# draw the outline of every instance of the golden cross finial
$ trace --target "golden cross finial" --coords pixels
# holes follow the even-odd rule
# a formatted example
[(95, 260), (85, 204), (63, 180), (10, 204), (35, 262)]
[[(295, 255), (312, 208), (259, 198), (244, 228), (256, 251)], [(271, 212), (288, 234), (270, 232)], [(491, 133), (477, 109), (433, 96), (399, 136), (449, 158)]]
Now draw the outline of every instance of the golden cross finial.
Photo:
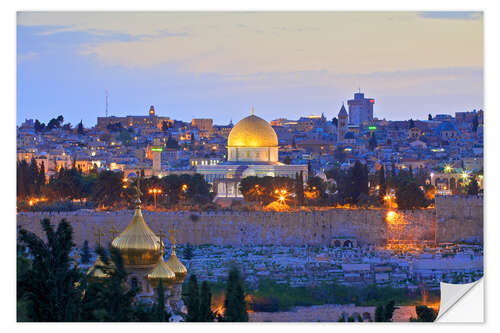
[(252, 115), (254, 115), (254, 107), (252, 105)]
[(158, 232), (158, 236), (160, 240), (159, 243), (160, 241), (160, 246), (162, 250), (163, 252), (165, 247), (165, 246), (162, 239), (167, 235), (162, 231), (164, 230), (160, 229)]
[(173, 228), (169, 230), (170, 235), (170, 239), (172, 243), (173, 248), (175, 249), (176, 240), (175, 239), (175, 235), (176, 231), (175, 228)]
[(163, 231), (162, 229), (159, 229), (158, 233), (158, 237), (161, 239), (163, 239), (166, 235)]
[(78, 265), (78, 260), (80, 257), (80, 256), (77, 249), (75, 248), (74, 254), (73, 256), (74, 262), (74, 266), (77, 267)]
[(141, 195), (142, 197), (142, 193), (140, 189), (140, 176), (137, 177), (136, 185), (135, 190), (136, 188), (136, 193), (137, 199), (141, 200), (140, 199)]
[(97, 243), (100, 248), (101, 245), (101, 238), (104, 234), (100, 228), (97, 228), (94, 234), (97, 238)]
[(112, 237), (113, 240), (119, 232), (119, 230), (117, 230), (114, 224), (113, 224), (110, 230)]

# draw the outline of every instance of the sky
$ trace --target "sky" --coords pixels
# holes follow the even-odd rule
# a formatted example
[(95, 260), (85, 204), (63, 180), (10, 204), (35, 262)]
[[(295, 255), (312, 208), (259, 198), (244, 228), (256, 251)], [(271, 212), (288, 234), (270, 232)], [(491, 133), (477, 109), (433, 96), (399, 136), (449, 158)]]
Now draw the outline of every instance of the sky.
[(359, 90), (375, 100), (374, 116), (393, 120), (426, 119), (428, 114), (453, 113), (483, 108), (483, 15), (479, 12), (17, 12), (17, 124), (31, 118), (46, 122), (60, 114), (73, 125), (82, 120), (86, 127), (94, 126), (98, 116), (105, 116), (107, 90), (109, 116), (146, 115), (151, 104), (159, 115), (189, 122), (193, 118), (213, 118), (216, 124), (235, 122), (250, 114), (253, 105), (256, 114), (269, 121), (281, 117), (293, 119), (303, 116), (324, 114), (329, 120), (337, 115), (341, 106)]

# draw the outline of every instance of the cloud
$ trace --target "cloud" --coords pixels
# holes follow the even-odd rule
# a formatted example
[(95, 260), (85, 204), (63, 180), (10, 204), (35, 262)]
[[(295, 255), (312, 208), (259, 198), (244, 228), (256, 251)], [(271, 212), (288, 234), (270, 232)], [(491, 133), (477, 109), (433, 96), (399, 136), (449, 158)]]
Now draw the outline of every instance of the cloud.
[(18, 23), (24, 27), (51, 26), (43, 31), (47, 38), (51, 36), (59, 38), (72, 34), (86, 34), (92, 37), (81, 41), (77, 51), (80, 56), (91, 57), (105, 65), (133, 68), (150, 68), (167, 65), (175, 65), (182, 71), (197, 73), (248, 74), (263, 72), (317, 71), (324, 70), (341, 73), (371, 73), (374, 69), (385, 71), (440, 67), (482, 67), (482, 22), (475, 20), (427, 20), (413, 12), (265, 12), (258, 13), (232, 12), (149, 12), (45, 13), (23, 12), (18, 15)]

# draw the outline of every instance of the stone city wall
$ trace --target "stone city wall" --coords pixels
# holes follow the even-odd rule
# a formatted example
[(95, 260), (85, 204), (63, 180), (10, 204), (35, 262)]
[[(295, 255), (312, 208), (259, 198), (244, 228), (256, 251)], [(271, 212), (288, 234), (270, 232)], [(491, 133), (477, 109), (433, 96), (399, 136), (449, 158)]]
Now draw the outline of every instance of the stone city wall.
[[(314, 245), (329, 244), (333, 237), (353, 237), (363, 244), (382, 244), (386, 241), (387, 227), (385, 220), (387, 211), (382, 209), (364, 210), (333, 209), (326, 211), (300, 212), (214, 212), (195, 213), (189, 212), (154, 212), (143, 211), (144, 218), (153, 231), (157, 233), (161, 228), (165, 234), (172, 226), (177, 230), (176, 237), (180, 243), (227, 245), (298, 245), (309, 244)], [(101, 238), (105, 245), (111, 238), (111, 229), (114, 224), (116, 230), (122, 231), (131, 220), (134, 211), (106, 212), (78, 212), (49, 213), (45, 212), (19, 213), (17, 217), (18, 225), (34, 232), (38, 235), (43, 235), (39, 220), (48, 217), (54, 224), (64, 218), (70, 222), (74, 231), (75, 243), (79, 246), (86, 240), (95, 245), (98, 227), (106, 234)], [(420, 210), (409, 213), (409, 218), (422, 225), (433, 224), (434, 210)]]
[[(307, 212), (239, 212), (223, 211), (198, 213), (192, 212), (157, 212), (143, 211), (143, 215), (147, 223), (156, 234), (161, 229), (166, 235), (172, 226), (177, 230), (176, 237), (179, 243), (226, 245), (328, 245), (333, 238), (344, 237), (356, 238), (359, 243), (383, 245), (387, 239), (394, 238), (414, 240), (434, 240), (435, 231), (438, 242), (449, 242), (474, 237), (482, 239), (482, 201), (475, 198), (454, 198), (436, 199), (437, 212), (433, 209), (398, 212), (405, 222), (400, 226), (394, 226), (386, 223), (387, 209), (336, 209)], [(133, 211), (101, 212), (80, 210), (75, 212), (51, 212), (17, 213), (17, 224), (42, 236), (40, 220), (47, 217), (55, 224), (64, 218), (72, 224), (75, 242), (79, 247), (87, 239), (93, 247), (96, 242), (98, 229), (103, 230), (102, 244), (107, 244), (111, 239), (113, 225), (120, 233), (132, 219)]]
[(483, 242), (483, 225), (484, 221), (483, 210), (483, 196), (438, 196), (436, 199), (436, 213), (437, 233), (436, 237), (438, 242), (453, 242), (462, 240)]

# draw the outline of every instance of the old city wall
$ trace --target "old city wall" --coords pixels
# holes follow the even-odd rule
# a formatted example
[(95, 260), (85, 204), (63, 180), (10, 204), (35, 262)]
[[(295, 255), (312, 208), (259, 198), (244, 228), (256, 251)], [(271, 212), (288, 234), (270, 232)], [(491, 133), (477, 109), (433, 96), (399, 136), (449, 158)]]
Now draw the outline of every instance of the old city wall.
[[(333, 238), (344, 237), (356, 238), (361, 244), (384, 244), (388, 239), (433, 240), (435, 235), (438, 242), (450, 242), (468, 239), (478, 239), (482, 241), (483, 235), (483, 207), (482, 198), (474, 197), (438, 197), (436, 201), (436, 209), (417, 210), (397, 213), (403, 218), (403, 225), (391, 225), (386, 222), (387, 209), (336, 209), (308, 212), (236, 212), (226, 211), (195, 213), (189, 212), (155, 212), (143, 211), (144, 219), (156, 234), (161, 228), (165, 234), (172, 226), (177, 230), (176, 237), (180, 243), (227, 245), (301, 245), (305, 244), (318, 245), (328, 245)], [(28, 213), (18, 213), (17, 224), (42, 236), (40, 220), (46, 217), (55, 223), (64, 218), (71, 223), (75, 234), (75, 242), (79, 247), (86, 239), (92, 244), (96, 243), (98, 228), (103, 232), (102, 240), (105, 245), (112, 237), (111, 229), (113, 225), (117, 230), (122, 231), (131, 220), (134, 211), (108, 212), (79, 211), (55, 213), (42, 212)]]
[(483, 197), (477, 196), (441, 196), (436, 198), (436, 215), (437, 233), (436, 237), (438, 242), (451, 242), (465, 240), (471, 240), (483, 242)]
[[(180, 212), (154, 212), (143, 211), (144, 218), (153, 231), (157, 232), (161, 229), (165, 232), (174, 226), (177, 231), (176, 236), (180, 243), (228, 245), (252, 245), (271, 244), (278, 245), (329, 244), (332, 238), (341, 237), (354, 237), (361, 243), (383, 244), (387, 238), (386, 210), (380, 209), (359, 210), (341, 209), (332, 209), (327, 211), (299, 212), (207, 212), (202, 213)], [(19, 213), (17, 217), (18, 225), (34, 232), (39, 235), (43, 235), (39, 221), (47, 216), (54, 224), (64, 218), (72, 224), (75, 235), (75, 242), (79, 247), (86, 239), (93, 245), (96, 241), (98, 228), (104, 232), (103, 245), (111, 239), (111, 229), (113, 225), (121, 232), (131, 220), (134, 211), (106, 212), (78, 212), (47, 213), (43, 212), (27, 213)], [(414, 224), (421, 225), (426, 229), (434, 225), (434, 210), (419, 210), (405, 214)]]

